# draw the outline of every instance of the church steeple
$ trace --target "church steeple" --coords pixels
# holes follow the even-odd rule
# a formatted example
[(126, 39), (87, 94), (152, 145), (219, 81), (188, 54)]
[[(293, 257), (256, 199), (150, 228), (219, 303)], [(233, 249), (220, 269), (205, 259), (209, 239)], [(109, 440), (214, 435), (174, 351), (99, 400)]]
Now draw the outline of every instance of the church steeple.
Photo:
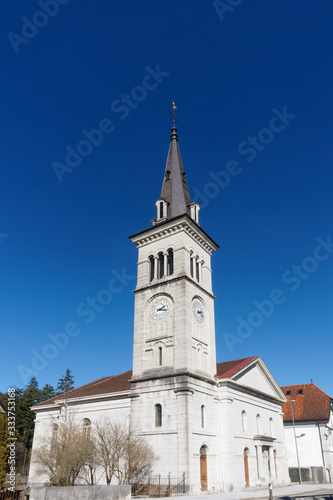
[(157, 218), (152, 222), (158, 223), (187, 213), (192, 219), (198, 222), (198, 216), (199, 206), (196, 202), (192, 204), (182, 161), (178, 144), (178, 138), (177, 129), (175, 125), (176, 119), (174, 112), (176, 108), (173, 102), (173, 126), (171, 130), (169, 150), (166, 165), (160, 198), (156, 201), (157, 211)]

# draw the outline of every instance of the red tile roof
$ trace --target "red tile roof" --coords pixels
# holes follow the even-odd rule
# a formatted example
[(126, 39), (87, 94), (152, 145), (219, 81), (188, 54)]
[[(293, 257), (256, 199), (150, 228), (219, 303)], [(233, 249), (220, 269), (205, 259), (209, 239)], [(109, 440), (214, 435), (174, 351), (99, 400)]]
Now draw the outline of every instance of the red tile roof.
[[(65, 393), (68, 399), (87, 396), (111, 393), (130, 390), (131, 386), (129, 382), (132, 375), (132, 369), (121, 374), (107, 377), (103, 377), (97, 380), (72, 390)], [(64, 394), (62, 394), (45, 401), (44, 401), (35, 405), (36, 407), (40, 407), (44, 405), (48, 405), (64, 399)]]
[(244, 358), (237, 360), (218, 363), (217, 364), (217, 375), (215, 375), (219, 378), (229, 377), (233, 375), (249, 364), (254, 360), (258, 358), (259, 358), (259, 356), (255, 356), (253, 357)]
[[(288, 402), (282, 404), (283, 418), (284, 422), (291, 422), (292, 420), (291, 405), (290, 400), (294, 400), (296, 403), (292, 403), (294, 416), (294, 421), (324, 420), (328, 421), (329, 417), (331, 398), (314, 384), (312, 383), (306, 384), (285, 386), (281, 387), (282, 390), (288, 400)], [(302, 390), (302, 394), (298, 392)], [(290, 395), (286, 393), (290, 391)]]
[[(72, 390), (66, 393), (66, 398), (70, 399), (78, 397), (81, 397), (111, 393), (130, 390), (131, 386), (129, 381), (132, 376), (132, 369), (121, 374), (108, 377), (103, 377), (97, 380)], [(246, 366), (254, 360), (258, 358), (258, 356), (225, 362), (217, 364), (217, 377), (229, 377), (236, 373), (241, 369)], [(62, 394), (45, 401), (41, 402), (33, 406), (40, 407), (52, 404), (64, 399), (64, 394)]]

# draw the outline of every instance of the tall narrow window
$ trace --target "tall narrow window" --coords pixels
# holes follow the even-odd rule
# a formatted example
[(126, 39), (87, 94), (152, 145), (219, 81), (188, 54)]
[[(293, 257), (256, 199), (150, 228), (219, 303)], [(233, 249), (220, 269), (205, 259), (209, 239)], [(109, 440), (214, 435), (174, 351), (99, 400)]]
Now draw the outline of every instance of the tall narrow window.
[(200, 262), (196, 261), (196, 278), (198, 282), (200, 278), (199, 273), (199, 263)]
[(201, 407), (201, 427), (204, 428), (205, 426), (205, 407), (203, 404)]
[(164, 275), (164, 256), (162, 252), (158, 254), (158, 278), (162, 278)]
[(149, 256), (149, 260), (150, 274), (150, 280), (151, 282), (154, 278), (154, 258), (153, 256)]
[(276, 478), (278, 474), (277, 471), (277, 451), (274, 449), (273, 453), (274, 459), (275, 473)]
[(160, 203), (160, 218), (163, 218), (164, 214), (163, 209), (164, 205), (162, 200)]
[(194, 260), (191, 254), (190, 259), (190, 275), (193, 279), (194, 275)]
[(83, 421), (82, 425), (83, 429), (83, 433), (87, 439), (90, 435), (91, 431), (91, 421), (87, 418), (86, 417)]
[(167, 273), (169, 276), (173, 274), (173, 268), (174, 264), (173, 259), (173, 250), (171, 249), (168, 250), (168, 255), (167, 259), (168, 267)]
[(270, 431), (270, 435), (273, 436), (274, 432), (274, 427), (273, 418), (270, 418), (269, 421)]
[(249, 450), (250, 449), (246, 448), (244, 450), (244, 463), (245, 481), (245, 485), (248, 486), (250, 485), (249, 478), (249, 466), (248, 462)]
[(246, 412), (244, 409), (241, 414), (242, 422), (242, 431), (245, 432), (246, 432)]
[(56, 448), (57, 442), (58, 429), (58, 425), (56, 424), (54, 424), (52, 429), (51, 446), (51, 452), (54, 453)]
[(257, 426), (257, 430), (258, 434), (261, 434), (261, 421), (260, 414), (257, 414), (256, 418)]
[(162, 425), (162, 407), (160, 404), (156, 404), (155, 407), (155, 427), (161, 427)]
[(162, 366), (163, 358), (162, 359), (163, 354), (162, 351), (162, 347), (159, 347), (158, 350), (158, 358), (159, 366)]

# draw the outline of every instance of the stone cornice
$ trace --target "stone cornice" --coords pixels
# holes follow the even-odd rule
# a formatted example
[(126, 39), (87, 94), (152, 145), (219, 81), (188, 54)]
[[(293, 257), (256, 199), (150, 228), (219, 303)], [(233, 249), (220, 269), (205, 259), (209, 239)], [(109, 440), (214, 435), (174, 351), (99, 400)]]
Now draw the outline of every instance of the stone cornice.
[(183, 369), (171, 369), (169, 370), (156, 370), (149, 372), (144, 373), (137, 377), (133, 377), (130, 379), (130, 383), (134, 384), (147, 381), (160, 379), (160, 380), (169, 378), (173, 377), (175, 378), (184, 376), (202, 381), (210, 384), (217, 387), (217, 383), (216, 379), (208, 377), (206, 375), (193, 372)]
[(136, 293), (141, 292), (147, 289), (151, 289), (165, 285), (175, 281), (183, 280), (184, 279), (190, 282), (195, 284), (195, 286), (210, 297), (214, 299), (216, 298), (213, 294), (202, 287), (200, 283), (194, 280), (188, 276), (184, 274), (185, 275), (177, 276), (169, 276), (156, 280), (154, 280), (148, 284), (141, 287), (137, 287), (133, 292)]
[(195, 241), (205, 250), (211, 255), (214, 251), (218, 249), (219, 247), (200, 226), (196, 223), (186, 214), (167, 220), (161, 224), (155, 225), (131, 236), (130, 239), (136, 244), (138, 248), (148, 244), (155, 240), (162, 238), (181, 231), (187, 232), (191, 238)]

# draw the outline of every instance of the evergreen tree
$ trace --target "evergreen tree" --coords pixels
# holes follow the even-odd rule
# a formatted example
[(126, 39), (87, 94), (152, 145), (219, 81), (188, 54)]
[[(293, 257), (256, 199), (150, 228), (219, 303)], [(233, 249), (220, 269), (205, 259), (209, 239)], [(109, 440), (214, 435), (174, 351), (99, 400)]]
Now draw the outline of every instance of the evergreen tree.
[(26, 449), (31, 449), (34, 429), (35, 414), (30, 408), (41, 401), (41, 390), (39, 389), (37, 379), (33, 376), (23, 390), (16, 390), (16, 427), (19, 432), (19, 440), (23, 442)]
[(6, 418), (4, 414), (0, 414), (0, 484), (2, 484), (6, 478), (6, 474), (8, 471), (8, 465), (7, 461), (9, 452), (8, 444), (10, 442), (7, 440), (8, 436), (8, 423)]
[(55, 396), (55, 392), (54, 387), (48, 384), (46, 384), (40, 392), (40, 401), (45, 401), (54, 397)]
[(57, 393), (58, 395), (69, 391), (73, 389), (74, 389), (74, 377), (72, 374), (70, 369), (67, 369), (63, 377), (59, 379), (57, 387)]

